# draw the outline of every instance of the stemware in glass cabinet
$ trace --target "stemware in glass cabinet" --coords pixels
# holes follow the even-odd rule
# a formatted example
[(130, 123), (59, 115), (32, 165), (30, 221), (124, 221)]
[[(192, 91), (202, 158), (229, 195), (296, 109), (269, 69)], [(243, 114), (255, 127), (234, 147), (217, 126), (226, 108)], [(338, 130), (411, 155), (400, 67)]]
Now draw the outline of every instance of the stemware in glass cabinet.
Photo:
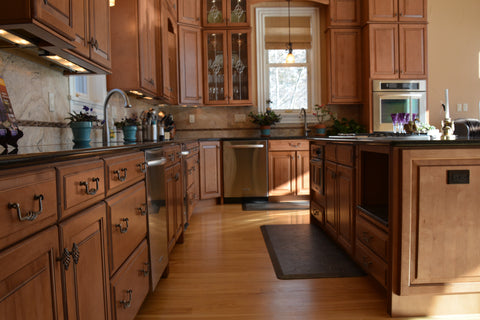
[(206, 5), (207, 24), (221, 24), (225, 22), (224, 11), (223, 0), (207, 0)]
[(246, 0), (229, 0), (230, 2), (230, 22), (233, 23), (245, 23), (247, 19), (245, 18), (247, 17), (246, 10), (247, 12), (246, 4)]
[(248, 33), (231, 31), (230, 35), (231, 55), (231, 65), (230, 69), (231, 73), (231, 83), (232, 81), (230, 96), (230, 100), (235, 101), (249, 101), (249, 70), (248, 47)]
[(225, 101), (225, 83), (224, 52), (224, 33), (216, 33), (207, 33), (207, 66), (208, 88), (208, 101)]

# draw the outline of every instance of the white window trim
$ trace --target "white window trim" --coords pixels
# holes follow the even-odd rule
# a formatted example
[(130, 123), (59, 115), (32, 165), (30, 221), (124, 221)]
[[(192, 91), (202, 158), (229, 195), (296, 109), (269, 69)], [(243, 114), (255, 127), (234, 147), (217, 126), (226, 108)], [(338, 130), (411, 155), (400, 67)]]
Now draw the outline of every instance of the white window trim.
[(75, 77), (79, 76), (69, 76), (69, 88), (70, 112), (80, 112), (84, 106), (88, 106), (89, 108), (93, 108), (99, 119), (103, 120), (103, 103), (107, 93), (106, 88), (106, 75), (86, 75), (87, 83), (87, 94), (80, 93), (75, 91)]
[[(313, 122), (317, 120), (312, 113), (313, 105), (320, 104), (321, 98), (321, 68), (320, 45), (320, 16), (318, 8), (306, 8), (298, 7), (290, 9), (290, 16), (309, 16), (311, 19), (312, 41), (311, 67), (309, 71), (310, 85), (309, 89), (311, 97), (310, 96), (311, 105), (307, 111), (307, 122)], [(265, 68), (266, 63), (264, 35), (265, 17), (272, 16), (276, 17), (281, 16), (288, 16), (287, 8), (256, 8), (256, 46), (257, 50), (256, 54), (257, 58), (257, 103), (259, 112), (265, 112), (267, 106), (266, 101), (268, 98), (265, 91), (266, 87), (265, 83), (266, 79)], [(300, 123), (304, 121), (299, 117), (299, 112), (293, 111), (281, 111), (282, 119), (281, 123)]]

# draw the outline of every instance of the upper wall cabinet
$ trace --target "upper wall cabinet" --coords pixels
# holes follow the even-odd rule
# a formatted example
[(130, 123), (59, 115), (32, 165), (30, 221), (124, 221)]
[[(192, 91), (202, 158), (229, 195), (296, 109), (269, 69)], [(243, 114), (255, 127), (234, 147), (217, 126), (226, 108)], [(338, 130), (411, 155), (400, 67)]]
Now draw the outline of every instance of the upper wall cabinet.
[(201, 2), (197, 0), (179, 0), (178, 5), (178, 23), (182, 24), (186, 24), (196, 26), (201, 26)]
[(330, 0), (330, 5), (328, 6), (329, 18), (327, 22), (329, 26), (356, 26), (360, 25), (360, 0)]
[(204, 0), (203, 19), (203, 27), (236, 26), (249, 26), (249, 17), (247, 13), (247, 0)]
[(427, 0), (367, 0), (363, 2), (363, 18), (372, 22), (406, 22), (410, 21), (415, 22), (427, 21)]
[(177, 51), (178, 31), (176, 17), (166, 8), (167, 4), (164, 0), (161, 7), (161, 23), (160, 27), (161, 33), (161, 46), (159, 50), (162, 54), (157, 56), (157, 62), (161, 67), (161, 73), (157, 75), (159, 83), (162, 83), (159, 87), (159, 96), (169, 104), (174, 104), (178, 103), (177, 65)]

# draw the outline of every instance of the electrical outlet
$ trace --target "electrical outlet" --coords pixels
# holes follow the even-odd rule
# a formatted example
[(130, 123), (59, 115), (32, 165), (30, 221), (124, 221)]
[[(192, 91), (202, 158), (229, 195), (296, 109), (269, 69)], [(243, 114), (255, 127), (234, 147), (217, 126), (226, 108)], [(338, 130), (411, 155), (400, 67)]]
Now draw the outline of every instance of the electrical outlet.
[(469, 104), (465, 103), (463, 105), (463, 111), (466, 112), (468, 111), (468, 105)]
[(194, 122), (195, 124), (195, 115), (194, 114), (190, 114), (189, 117), (189, 123), (193, 124)]
[(244, 114), (235, 114), (234, 117), (234, 121), (237, 122), (245, 122), (246, 120), (246, 115)]
[(462, 110), (462, 104), (457, 104), (457, 112), (461, 112)]
[(49, 111), (51, 112), (55, 112), (55, 106), (54, 97), (55, 97), (53, 92), (49, 92), (48, 95), (48, 101)]

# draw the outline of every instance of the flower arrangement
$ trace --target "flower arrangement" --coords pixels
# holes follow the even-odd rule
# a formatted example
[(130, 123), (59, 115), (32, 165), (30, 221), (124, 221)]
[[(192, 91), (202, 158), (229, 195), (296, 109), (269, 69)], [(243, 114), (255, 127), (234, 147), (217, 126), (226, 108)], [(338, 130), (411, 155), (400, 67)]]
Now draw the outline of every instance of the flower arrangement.
[(69, 121), (70, 119), (69, 124), (77, 122), (100, 122), (96, 114), (93, 110), (93, 108), (89, 108), (88, 106), (83, 106), (82, 111), (78, 112), (75, 111), (69, 112), (69, 117), (64, 118)]
[(132, 114), (131, 117), (127, 117), (122, 119), (121, 121), (115, 122), (114, 123), (115, 127), (121, 129), (128, 126), (137, 126), (141, 124), (136, 115)]
[(260, 126), (269, 126), (273, 125), (281, 120), (281, 116), (277, 114), (272, 110), (269, 108), (267, 108), (266, 112), (262, 112), (255, 114), (251, 111), (248, 115), (252, 122), (252, 123), (256, 124)]
[(327, 105), (323, 104), (321, 105), (315, 104), (314, 106), (314, 110), (313, 115), (316, 116), (317, 120), (319, 124), (323, 123), (323, 122), (331, 119), (334, 120), (336, 119), (336, 115), (329, 109)]
[(342, 120), (334, 119), (333, 125), (330, 128), (327, 133), (329, 135), (337, 135), (340, 133), (365, 133), (366, 131), (365, 127), (354, 120), (353, 119), (349, 120), (345, 118), (340, 119)]

